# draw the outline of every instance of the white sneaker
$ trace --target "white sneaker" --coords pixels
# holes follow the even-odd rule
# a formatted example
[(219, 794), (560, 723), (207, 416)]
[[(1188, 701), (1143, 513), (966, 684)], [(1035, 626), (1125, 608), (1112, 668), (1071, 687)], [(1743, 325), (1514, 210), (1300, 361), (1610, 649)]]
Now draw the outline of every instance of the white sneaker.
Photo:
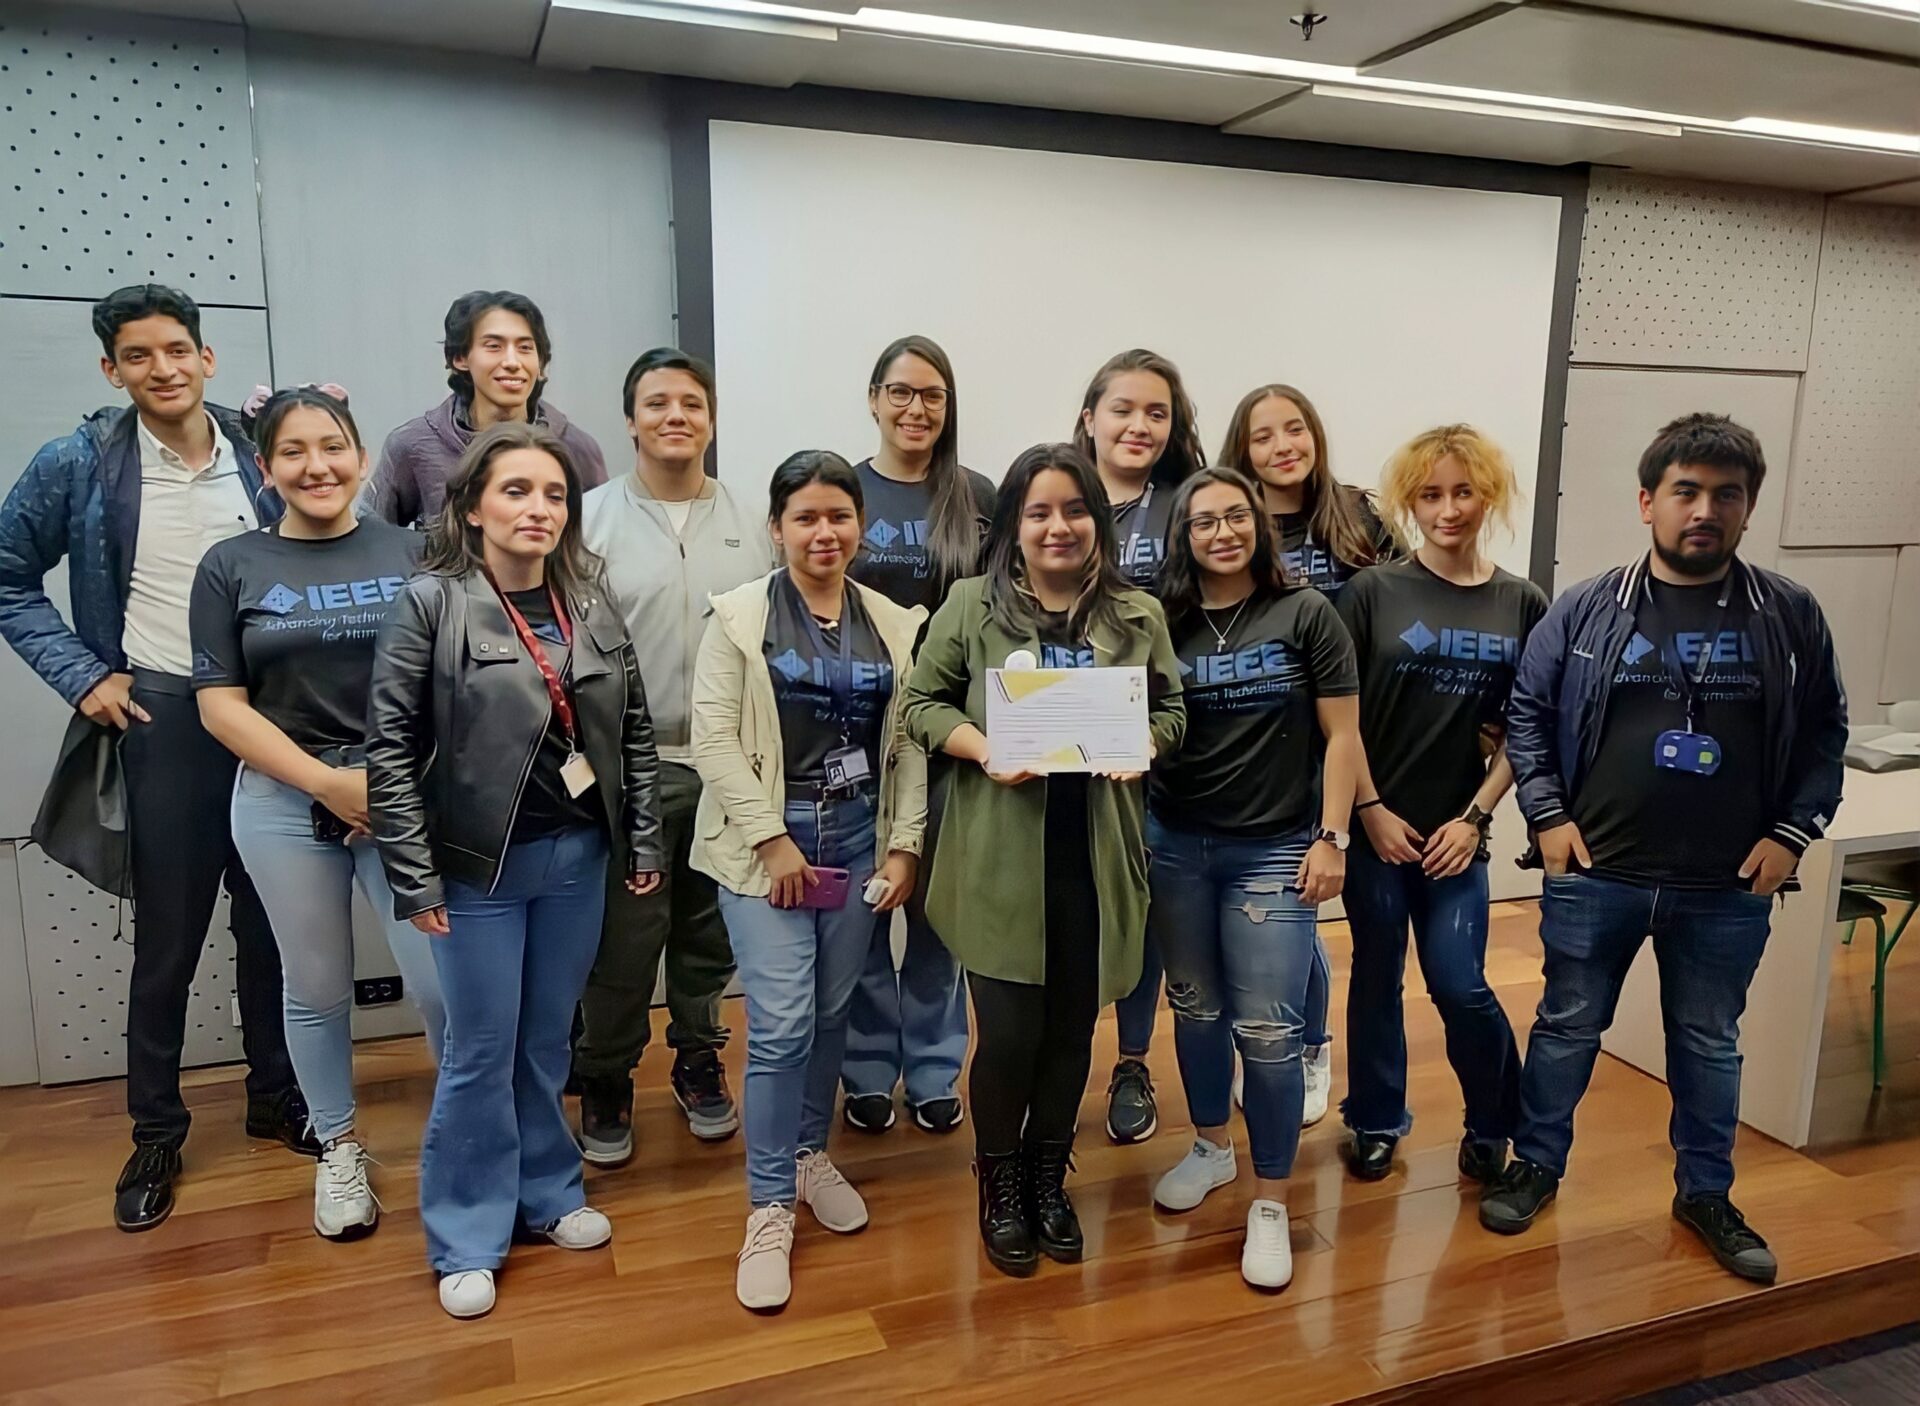
[(1191, 1149), (1182, 1160), (1160, 1178), (1153, 1193), (1154, 1201), (1164, 1209), (1179, 1212), (1196, 1208), (1210, 1192), (1233, 1181), (1237, 1175), (1237, 1161), (1231, 1141), (1222, 1148), (1203, 1138), (1196, 1137)]
[(824, 1150), (799, 1152), (796, 1161), (797, 1198), (808, 1205), (821, 1225), (834, 1232), (849, 1233), (860, 1230), (868, 1223), (868, 1212), (863, 1199), (832, 1163)]
[(605, 1215), (590, 1207), (582, 1206), (540, 1232), (554, 1244), (568, 1250), (590, 1250), (607, 1244), (612, 1236), (611, 1223)]
[(1303, 1050), (1302, 1057), (1305, 1092), (1302, 1121), (1302, 1127), (1310, 1127), (1325, 1117), (1328, 1111), (1331, 1087), (1331, 1047), (1329, 1043), (1314, 1049)]
[(491, 1311), (495, 1304), (494, 1272), (490, 1270), (468, 1270), (441, 1275), (439, 1282), (439, 1296), (442, 1307), (451, 1316), (464, 1319), (480, 1317)]
[(371, 1233), (378, 1223), (379, 1207), (368, 1181), (366, 1152), (356, 1140), (342, 1139), (328, 1144), (317, 1164), (314, 1199), (314, 1229), (321, 1237), (336, 1240), (352, 1240)]
[(745, 1241), (739, 1254), (736, 1276), (736, 1295), (743, 1306), (756, 1310), (777, 1308), (787, 1303), (791, 1292), (790, 1259), (795, 1227), (795, 1214), (791, 1209), (776, 1203), (756, 1209), (748, 1220)]
[(1249, 1208), (1246, 1237), (1241, 1263), (1243, 1280), (1254, 1287), (1272, 1289), (1284, 1288), (1292, 1278), (1292, 1262), (1288, 1216), (1284, 1204), (1268, 1199), (1256, 1199)]

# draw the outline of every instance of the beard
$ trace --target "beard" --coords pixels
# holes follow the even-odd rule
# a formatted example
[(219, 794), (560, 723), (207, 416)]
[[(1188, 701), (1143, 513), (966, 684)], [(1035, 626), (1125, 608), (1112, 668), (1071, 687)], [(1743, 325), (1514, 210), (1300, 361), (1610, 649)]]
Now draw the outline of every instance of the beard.
[(1655, 536), (1653, 550), (1663, 563), (1678, 574), (1699, 577), (1709, 577), (1720, 571), (1734, 554), (1739, 537), (1721, 537), (1712, 548), (1688, 550), (1683, 546), (1670, 547)]

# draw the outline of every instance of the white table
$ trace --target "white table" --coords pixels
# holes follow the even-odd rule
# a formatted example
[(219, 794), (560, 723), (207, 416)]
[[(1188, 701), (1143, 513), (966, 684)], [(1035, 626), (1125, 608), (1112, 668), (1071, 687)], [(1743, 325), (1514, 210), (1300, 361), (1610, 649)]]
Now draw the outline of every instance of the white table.
[[(1843, 871), (1848, 861), (1871, 855), (1920, 854), (1920, 769), (1874, 774), (1847, 769), (1842, 803), (1828, 836), (1807, 850), (1798, 868), (1803, 888), (1775, 907), (1770, 941), (1751, 988), (1740, 1043), (1744, 1058), (1740, 1120), (1793, 1148), (1807, 1145), (1833, 956), (1840, 939), (1836, 916)], [(1649, 942), (1641, 951), (1626, 981), (1613, 1026), (1602, 1041), (1603, 1050), (1656, 1077), (1665, 1078), (1665, 1057), (1656, 968)]]

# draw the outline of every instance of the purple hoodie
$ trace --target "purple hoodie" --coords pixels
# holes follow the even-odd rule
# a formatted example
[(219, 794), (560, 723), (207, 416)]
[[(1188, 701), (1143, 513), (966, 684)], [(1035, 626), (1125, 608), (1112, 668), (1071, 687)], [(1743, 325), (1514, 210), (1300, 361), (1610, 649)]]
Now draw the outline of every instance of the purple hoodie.
[[(475, 433), (457, 407), (457, 397), (450, 394), (441, 404), (396, 428), (388, 437), (364, 493), (363, 512), (402, 526), (425, 525), (436, 519), (444, 502), (446, 483)], [(535, 420), (555, 432), (572, 452), (583, 492), (608, 481), (603, 456), (595, 440), (557, 409), (543, 402), (537, 409)]]

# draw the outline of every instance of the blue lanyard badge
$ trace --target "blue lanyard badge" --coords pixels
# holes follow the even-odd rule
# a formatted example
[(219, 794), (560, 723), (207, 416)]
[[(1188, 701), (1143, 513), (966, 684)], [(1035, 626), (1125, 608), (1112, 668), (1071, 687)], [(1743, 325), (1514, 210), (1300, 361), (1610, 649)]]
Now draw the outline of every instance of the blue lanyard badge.
[(827, 753), (821, 762), (827, 785), (830, 790), (852, 792), (871, 777), (872, 771), (865, 747), (853, 743), (851, 734), (852, 672), (852, 635), (857, 626), (857, 606), (851, 581), (846, 585), (838, 631), (838, 650), (829, 645), (821, 626), (787, 576), (785, 583), (791, 601), (801, 620), (816, 658), (826, 660), (831, 650), (836, 658), (827, 679), (835, 721), (840, 728), (841, 745)]

